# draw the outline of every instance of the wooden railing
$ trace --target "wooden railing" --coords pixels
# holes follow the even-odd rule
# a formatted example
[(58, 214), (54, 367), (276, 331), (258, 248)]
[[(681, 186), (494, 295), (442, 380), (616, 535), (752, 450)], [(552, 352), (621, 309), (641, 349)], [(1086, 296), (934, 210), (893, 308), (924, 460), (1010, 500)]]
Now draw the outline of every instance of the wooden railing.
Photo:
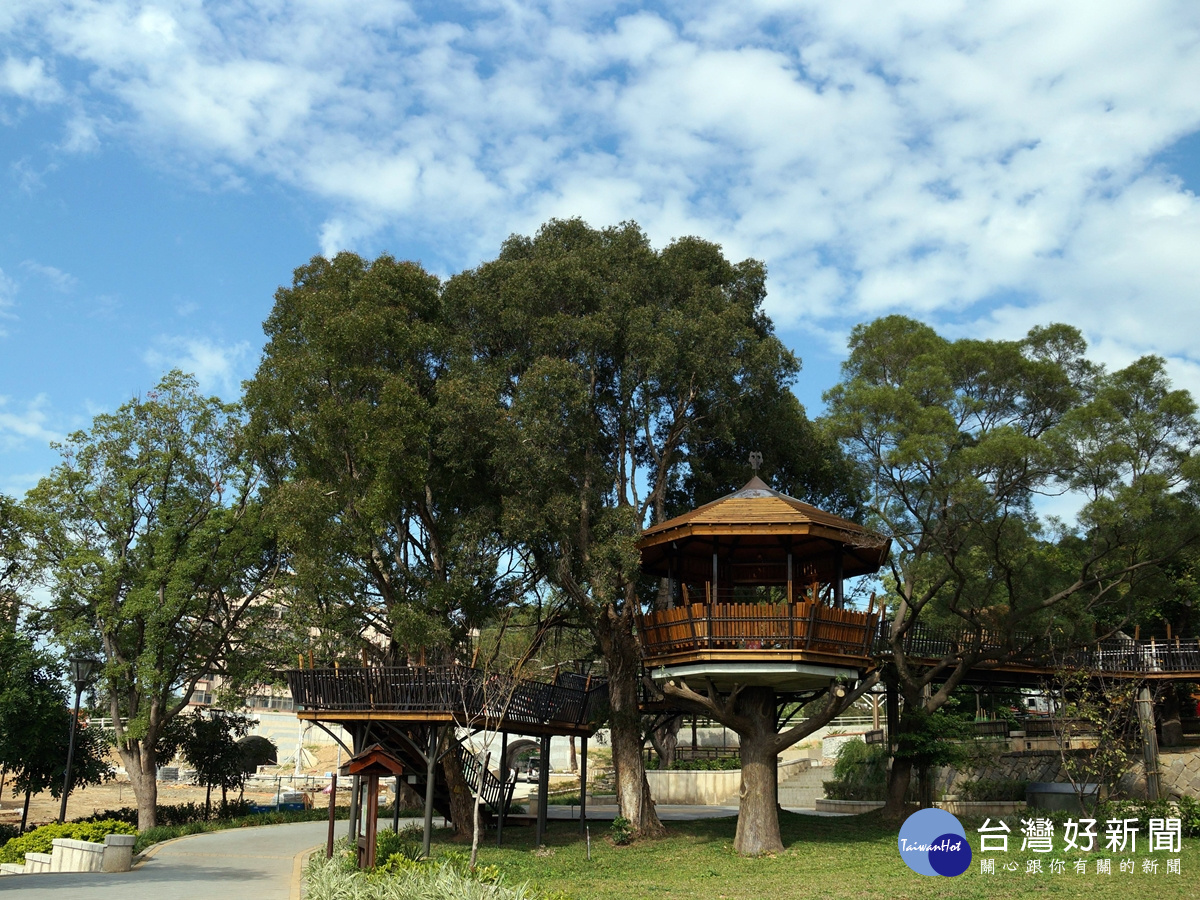
[(803, 602), (788, 604), (737, 603), (691, 604), (654, 611), (643, 616), (641, 626), (643, 649), (648, 660), (694, 651), (713, 650), (797, 650), (862, 658), (868, 656), (876, 640), (878, 615), (834, 608), (820, 603)]
[(284, 672), (295, 701), (307, 710), (448, 713), (462, 720), (502, 720), (516, 724), (545, 725), (555, 723), (579, 726), (602, 717), (608, 694), (606, 682), (573, 675), (560, 675), (553, 683), (516, 679), (503, 675), (487, 675), (470, 667), (443, 667), (349, 667), (317, 669), (291, 669)]
[[(1084, 645), (1077, 638), (1036, 636), (1028, 634), (1014, 633), (1006, 637), (931, 627), (918, 622), (903, 636), (903, 650), (911, 657), (937, 659), (947, 657), (954, 658), (966, 653), (979, 654), (983, 661), (1001, 662), (1001, 669), (1006, 665), (1024, 665), (1051, 670), (1066, 669), (1125, 675), (1147, 675), (1181, 673), (1200, 673), (1200, 638), (1180, 638), (1137, 640), (1117, 636)], [(877, 656), (891, 655), (892, 648), (888, 639), (892, 622), (886, 620), (879, 623), (874, 652)]]

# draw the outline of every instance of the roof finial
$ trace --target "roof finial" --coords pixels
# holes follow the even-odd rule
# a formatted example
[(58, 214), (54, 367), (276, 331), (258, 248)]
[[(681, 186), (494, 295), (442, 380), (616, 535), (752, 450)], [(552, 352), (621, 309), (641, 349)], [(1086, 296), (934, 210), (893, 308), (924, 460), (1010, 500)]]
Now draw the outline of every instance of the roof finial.
[(759, 467), (761, 466), (763, 459), (762, 453), (758, 451), (751, 451), (749, 454), (749, 463), (752, 469), (754, 476), (757, 477)]

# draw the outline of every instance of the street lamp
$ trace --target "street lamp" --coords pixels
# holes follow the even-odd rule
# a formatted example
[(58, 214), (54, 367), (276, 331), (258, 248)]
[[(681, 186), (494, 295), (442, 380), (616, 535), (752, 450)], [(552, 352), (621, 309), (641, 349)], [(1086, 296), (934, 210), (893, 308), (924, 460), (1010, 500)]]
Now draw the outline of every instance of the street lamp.
[(98, 661), (89, 657), (71, 657), (69, 661), (72, 679), (75, 689), (74, 711), (71, 722), (68, 752), (58, 822), (62, 824), (65, 818), (72, 768), (76, 730), (79, 714), (82, 691), (99, 665)]

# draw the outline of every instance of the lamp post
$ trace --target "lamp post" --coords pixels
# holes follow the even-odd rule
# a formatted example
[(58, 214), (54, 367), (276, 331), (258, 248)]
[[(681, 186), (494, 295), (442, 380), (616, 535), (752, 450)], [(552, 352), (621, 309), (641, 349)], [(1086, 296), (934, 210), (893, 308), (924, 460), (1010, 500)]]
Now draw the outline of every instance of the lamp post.
[(68, 751), (58, 822), (61, 825), (65, 820), (68, 795), (71, 779), (76, 730), (79, 714), (82, 691), (98, 664), (97, 660), (89, 657), (74, 657), (69, 660), (75, 691), (74, 711), (71, 722)]

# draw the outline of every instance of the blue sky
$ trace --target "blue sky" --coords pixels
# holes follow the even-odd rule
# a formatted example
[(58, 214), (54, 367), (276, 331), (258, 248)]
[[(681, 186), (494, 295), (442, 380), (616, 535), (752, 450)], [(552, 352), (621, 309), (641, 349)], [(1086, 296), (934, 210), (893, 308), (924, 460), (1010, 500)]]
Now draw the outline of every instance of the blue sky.
[(196, 372), (205, 388), (232, 398), (255, 366), (274, 290), (310, 255), (346, 249), (414, 258), (443, 276), (492, 257), (508, 233), (530, 233), (550, 216), (582, 216), (597, 226), (636, 219), (659, 245), (688, 233), (719, 241), (732, 258), (763, 258), (770, 272), (769, 309), (783, 337), (806, 362), (796, 391), (811, 409), (834, 380), (850, 326), (892, 311), (915, 315), (949, 334), (1015, 338), (1036, 324), (1066, 320), (1085, 331), (1097, 359), (1118, 367), (1147, 352), (1164, 355), (1177, 382), (1199, 392), (1200, 140), (1200, 6), (1186, 2), (776, 2), (620, 4), (586, 2), (403, 3), (386, 1), (8, 0), (0, 5), (0, 491), (19, 495), (55, 463), (47, 444), (149, 387), (173, 365)]

